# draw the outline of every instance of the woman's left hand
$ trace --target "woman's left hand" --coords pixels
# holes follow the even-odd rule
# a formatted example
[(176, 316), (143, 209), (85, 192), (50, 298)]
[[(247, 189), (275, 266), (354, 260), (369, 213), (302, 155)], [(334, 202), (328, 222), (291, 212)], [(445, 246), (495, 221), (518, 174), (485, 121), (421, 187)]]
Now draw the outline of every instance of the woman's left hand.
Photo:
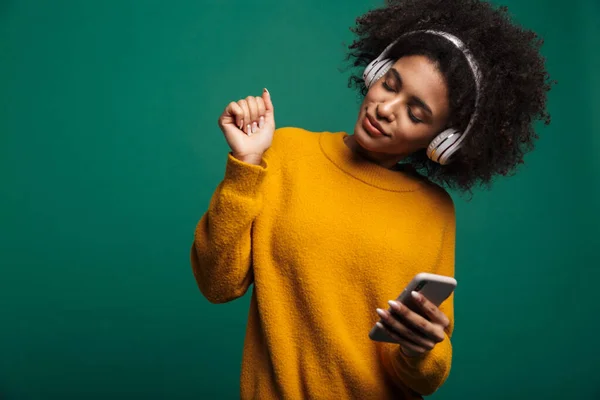
[(432, 350), (436, 344), (442, 342), (445, 338), (445, 331), (448, 327), (450, 322), (447, 316), (436, 306), (418, 292), (412, 292), (413, 302), (418, 312), (413, 311), (406, 306), (396, 301), (389, 301), (390, 306), (390, 310), (376, 309), (383, 322), (377, 322), (380, 328), (384, 329), (390, 337), (396, 341), (401, 347), (404, 354), (410, 357), (414, 357), (422, 355)]

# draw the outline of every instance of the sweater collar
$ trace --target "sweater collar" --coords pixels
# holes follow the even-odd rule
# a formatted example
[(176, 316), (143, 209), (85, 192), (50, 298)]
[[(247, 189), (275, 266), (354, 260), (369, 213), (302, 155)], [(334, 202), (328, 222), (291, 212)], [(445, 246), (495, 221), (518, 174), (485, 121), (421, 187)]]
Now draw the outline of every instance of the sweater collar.
[(424, 184), (424, 178), (413, 169), (409, 167), (406, 171), (390, 170), (370, 161), (351, 151), (344, 141), (348, 134), (344, 132), (338, 132), (334, 133), (325, 133), (320, 136), (320, 147), (325, 156), (338, 168), (358, 180), (375, 187), (389, 191), (406, 192), (417, 190)]

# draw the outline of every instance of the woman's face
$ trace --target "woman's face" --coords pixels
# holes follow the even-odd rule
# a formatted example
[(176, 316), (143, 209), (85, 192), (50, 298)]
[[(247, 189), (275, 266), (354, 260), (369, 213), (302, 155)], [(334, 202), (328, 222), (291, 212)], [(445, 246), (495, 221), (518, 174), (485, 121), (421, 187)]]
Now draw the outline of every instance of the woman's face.
[(427, 147), (432, 139), (445, 128), (449, 115), (448, 91), (443, 76), (429, 58), (419, 55), (401, 57), (382, 78), (371, 86), (362, 104), (354, 131), (354, 140), (370, 158), (383, 164), (391, 161), (391, 166), (414, 152)]

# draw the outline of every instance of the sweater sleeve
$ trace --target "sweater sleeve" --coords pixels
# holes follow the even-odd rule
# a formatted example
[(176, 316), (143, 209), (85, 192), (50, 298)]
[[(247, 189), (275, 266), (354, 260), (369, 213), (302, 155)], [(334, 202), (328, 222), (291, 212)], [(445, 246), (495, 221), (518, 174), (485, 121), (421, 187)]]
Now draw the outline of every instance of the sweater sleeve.
[(208, 210), (202, 217), (196, 227), (191, 253), (191, 263), (194, 276), (201, 292), (211, 303), (224, 303), (243, 296), (253, 281), (253, 275), (251, 257), (251, 231), (253, 223), (262, 208), (262, 190), (268, 170), (267, 161), (264, 157), (261, 165), (252, 165), (239, 161), (229, 153), (224, 178), (212, 196)]
[[(452, 349), (451, 338), (454, 327), (454, 293), (439, 308), (449, 319), (450, 323), (445, 333), (445, 339), (434, 347), (430, 352), (418, 357), (408, 357), (403, 354), (398, 344), (384, 343), (381, 348), (382, 361), (386, 369), (395, 381), (424, 396), (433, 394), (446, 380), (450, 372), (452, 356)], [(438, 274), (454, 277), (455, 237), (455, 219), (454, 212), (452, 208), (452, 215), (444, 231), (438, 264), (433, 271)]]

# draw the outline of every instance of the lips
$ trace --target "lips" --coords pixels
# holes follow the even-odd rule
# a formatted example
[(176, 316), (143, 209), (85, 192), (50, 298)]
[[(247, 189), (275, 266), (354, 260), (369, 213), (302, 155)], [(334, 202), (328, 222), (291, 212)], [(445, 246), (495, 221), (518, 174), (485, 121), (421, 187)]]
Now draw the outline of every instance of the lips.
[(380, 136), (384, 135), (387, 136), (386, 134), (381, 127), (381, 125), (367, 114), (363, 120), (363, 124), (362, 124), (364, 129), (373, 136)]

